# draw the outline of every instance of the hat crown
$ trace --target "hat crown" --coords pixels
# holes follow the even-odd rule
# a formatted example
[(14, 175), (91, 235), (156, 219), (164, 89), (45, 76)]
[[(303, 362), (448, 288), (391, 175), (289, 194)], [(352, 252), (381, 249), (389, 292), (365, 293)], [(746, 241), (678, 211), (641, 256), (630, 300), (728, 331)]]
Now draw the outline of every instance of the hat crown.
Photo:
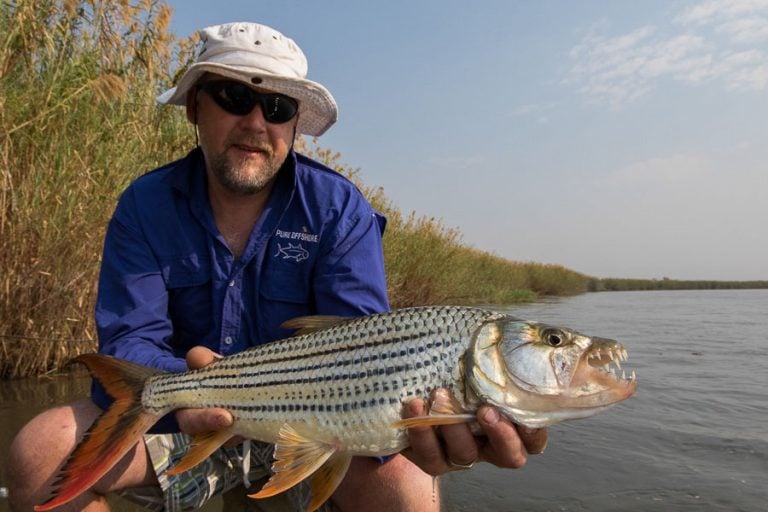
[(308, 69), (307, 60), (303, 52), (294, 41), (268, 26), (249, 22), (237, 22), (206, 27), (199, 32), (201, 44), (196, 63), (208, 62), (220, 64), (241, 66), (245, 68), (253, 68), (255, 72), (284, 77), (302, 79), (306, 78)]

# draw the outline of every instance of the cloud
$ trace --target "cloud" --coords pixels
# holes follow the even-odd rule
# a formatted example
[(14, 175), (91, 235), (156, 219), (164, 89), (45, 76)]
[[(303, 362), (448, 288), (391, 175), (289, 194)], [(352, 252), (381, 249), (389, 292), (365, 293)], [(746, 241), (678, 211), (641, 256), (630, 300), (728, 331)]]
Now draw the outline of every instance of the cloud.
[(691, 6), (687, 8), (679, 15), (675, 19), (676, 22), (683, 24), (699, 24), (718, 23), (723, 19), (739, 18), (768, 10), (768, 0), (709, 0)]
[(768, 40), (768, 18), (760, 16), (756, 16), (749, 18), (744, 18), (727, 21), (720, 24), (714, 29), (717, 33), (721, 34), (729, 38), (732, 42), (742, 44), (757, 44)]
[(728, 89), (743, 91), (760, 91), (768, 89), (768, 54), (763, 43), (768, 41), (768, 0), (713, 0), (690, 6), (669, 22), (639, 27), (623, 35), (607, 36), (604, 22), (595, 26), (587, 36), (569, 52), (572, 63), (565, 82), (576, 86), (588, 101), (594, 103), (607, 103), (617, 109), (650, 93), (664, 80), (673, 80), (686, 86), (718, 81)]
[(713, 172), (715, 168), (711, 160), (701, 155), (691, 154), (680, 154), (649, 159), (630, 163), (616, 170), (608, 179), (609, 183), (620, 188), (634, 188), (640, 186), (644, 187), (663, 188), (682, 186), (686, 187), (694, 184), (702, 178)]
[(537, 103), (518, 105), (512, 112), (512, 116), (519, 117), (533, 117), (538, 124), (547, 124), (550, 120), (549, 113), (555, 109), (557, 105), (552, 102), (547, 103)]

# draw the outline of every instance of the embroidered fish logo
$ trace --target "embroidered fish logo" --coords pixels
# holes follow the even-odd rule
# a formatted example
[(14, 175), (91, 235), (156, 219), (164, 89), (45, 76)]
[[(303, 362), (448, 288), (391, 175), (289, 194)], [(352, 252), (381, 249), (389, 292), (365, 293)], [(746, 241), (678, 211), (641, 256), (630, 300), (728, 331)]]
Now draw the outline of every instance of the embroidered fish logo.
[(274, 256), (281, 256), (285, 260), (292, 260), (299, 262), (306, 260), (309, 256), (309, 252), (300, 244), (293, 245), (289, 243), (285, 246), (278, 244), (278, 253)]

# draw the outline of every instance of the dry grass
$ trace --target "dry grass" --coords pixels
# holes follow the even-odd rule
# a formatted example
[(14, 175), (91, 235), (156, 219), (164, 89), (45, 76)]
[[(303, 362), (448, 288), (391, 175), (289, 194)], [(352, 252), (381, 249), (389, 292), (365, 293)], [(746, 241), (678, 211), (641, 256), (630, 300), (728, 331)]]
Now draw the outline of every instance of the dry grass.
[(118, 194), (132, 178), (188, 147), (191, 133), (170, 109), (156, 109), (153, 98), (162, 83), (167, 83), (173, 63), (185, 58), (191, 47), (190, 42), (174, 40), (167, 32), (170, 9), (153, 1), (144, 10), (129, 6), (127, 2), (23, 1), (1, 4), (0, 15), (0, 267), (0, 376), (17, 376), (45, 372), (77, 353), (95, 349), (92, 312), (103, 231)]

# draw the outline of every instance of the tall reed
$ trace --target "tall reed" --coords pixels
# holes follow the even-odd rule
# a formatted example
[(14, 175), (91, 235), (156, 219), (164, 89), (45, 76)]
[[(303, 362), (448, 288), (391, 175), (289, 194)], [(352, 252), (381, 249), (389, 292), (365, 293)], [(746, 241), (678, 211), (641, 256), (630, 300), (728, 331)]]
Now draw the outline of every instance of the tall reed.
[(0, 358), (0, 376), (25, 375), (51, 369), (76, 353), (94, 348), (92, 310), (103, 229), (119, 192), (133, 178), (189, 145), (189, 130), (174, 109), (155, 109), (153, 98), (162, 83), (169, 83), (168, 71), (184, 61), (192, 45), (187, 41), (176, 41), (168, 32), (171, 10), (158, 2), (146, 1), (136, 8), (127, 2), (19, 0), (0, 4), (0, 233)]

